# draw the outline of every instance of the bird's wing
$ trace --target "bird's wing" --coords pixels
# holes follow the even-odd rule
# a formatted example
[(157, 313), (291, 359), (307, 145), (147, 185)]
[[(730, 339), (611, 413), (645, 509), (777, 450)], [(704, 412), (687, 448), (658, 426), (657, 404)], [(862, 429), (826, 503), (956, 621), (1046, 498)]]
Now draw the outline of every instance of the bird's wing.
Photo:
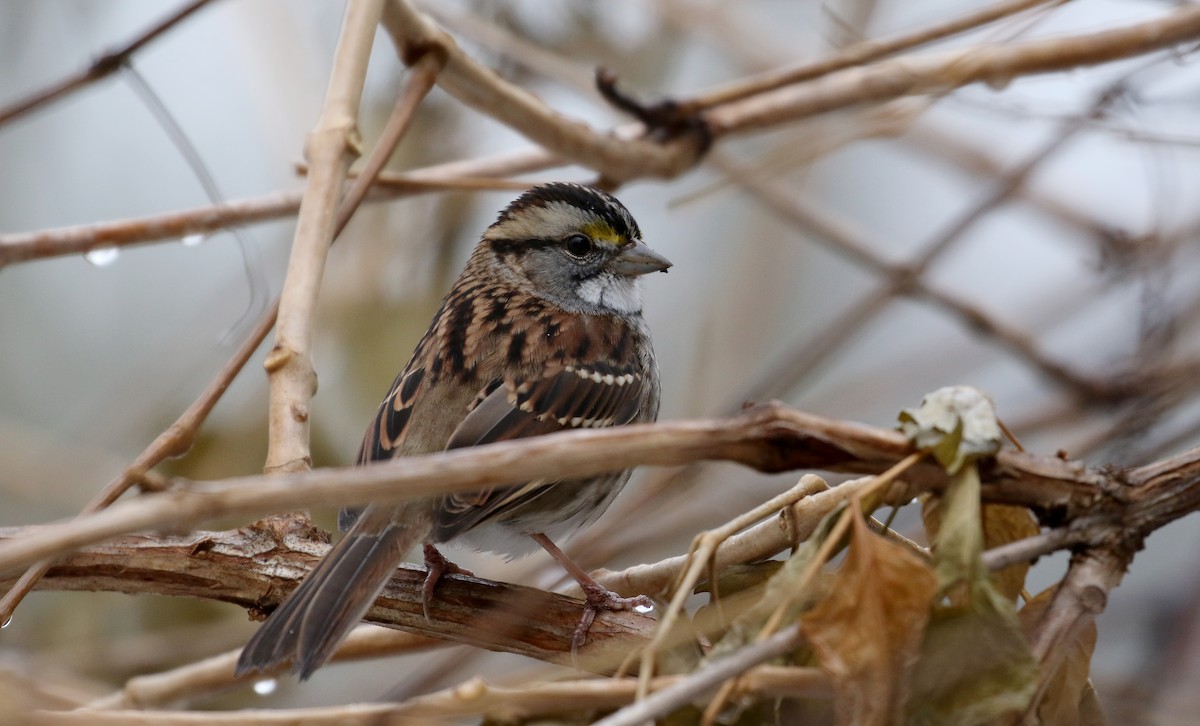
[[(355, 462), (360, 465), (376, 461), (387, 460), (395, 457), (406, 433), (413, 407), (426, 375), (425, 366), (417, 366), (410, 369), (406, 368), (394, 381), (388, 394), (381, 403), (373, 420), (365, 435)], [(419, 350), (414, 356), (414, 361), (418, 360)]]
[[(645, 375), (639, 370), (592, 364), (584, 365), (556, 365), (547, 369), (542, 375), (494, 384), (452, 434), (446, 448), (451, 449), (541, 435), (576, 428), (601, 428), (629, 423), (635, 418), (647, 395)], [(444, 542), (507, 509), (522, 505), (546, 491), (545, 479), (511, 487), (493, 488), (447, 495), (435, 514), (434, 539)]]

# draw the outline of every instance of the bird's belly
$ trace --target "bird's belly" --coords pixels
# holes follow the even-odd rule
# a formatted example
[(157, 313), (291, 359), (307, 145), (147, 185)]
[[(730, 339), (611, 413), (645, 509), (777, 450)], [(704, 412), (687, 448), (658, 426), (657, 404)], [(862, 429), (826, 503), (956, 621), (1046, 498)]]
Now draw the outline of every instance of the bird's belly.
[(626, 471), (597, 480), (563, 482), (550, 487), (538, 497), (482, 522), (456, 537), (453, 541), (466, 544), (483, 551), (492, 552), (514, 558), (526, 555), (539, 547), (529, 535), (536, 533), (544, 534), (556, 543), (594, 522), (604, 513), (628, 480), (630, 472)]

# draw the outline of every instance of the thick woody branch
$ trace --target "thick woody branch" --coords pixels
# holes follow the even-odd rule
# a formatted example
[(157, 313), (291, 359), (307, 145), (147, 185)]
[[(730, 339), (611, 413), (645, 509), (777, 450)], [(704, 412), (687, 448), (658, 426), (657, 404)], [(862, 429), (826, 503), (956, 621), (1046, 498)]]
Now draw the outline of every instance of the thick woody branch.
[(388, 0), (383, 13), (383, 24), (392, 37), (403, 60), (409, 64), (422, 54), (431, 51), (444, 55), (446, 63), (437, 83), (459, 101), (500, 121), (551, 152), (598, 171), (604, 178), (618, 182), (639, 177), (672, 178), (695, 166), (707, 146), (707, 138), (699, 134), (685, 134), (662, 140), (597, 133), (582, 122), (569, 119), (547, 106), (529, 92), (508, 82), (463, 52), (449, 35), (405, 0)]
[[(515, 483), (548, 476), (571, 479), (647, 464), (669, 466), (704, 460), (733, 461), (767, 473), (806, 468), (871, 474), (883, 472), (912, 452), (898, 432), (822, 418), (774, 403), (757, 406), (729, 419), (706, 419), (563, 433), (436, 454), (410, 457), (400, 462), (369, 467), (317, 470), (282, 476), (242, 477), (207, 483), (183, 481), (172, 490), (147, 495), (67, 523), (30, 528), (28, 534), (0, 546), (0, 573), (118, 535), (153, 529), (188, 530), (219, 517), (251, 517), (303, 507), (334, 507), (377, 501), (393, 501)], [(1106, 472), (1058, 458), (1005, 450), (982, 470), (985, 500), (1031, 507), (1050, 526), (1085, 514), (1123, 523), (1136, 492), (1121, 481), (1118, 472)], [(921, 463), (906, 472), (906, 480), (916, 487), (936, 490), (946, 483), (943, 471), (932, 463)], [(1189, 492), (1200, 486), (1200, 476), (1173, 480), (1173, 491)], [(1141, 524), (1152, 529), (1182, 515), (1173, 509)]]
[[(44, 589), (98, 591), (179, 596), (223, 601), (263, 614), (278, 605), (329, 548), (320, 543), (321, 535), (305, 528), (280, 530), (269, 525), (227, 532), (200, 532), (184, 537), (139, 536), (127, 538), (87, 549), (53, 565), (38, 586)], [(366, 617), (368, 622), (559, 664), (572, 664), (571, 639), (580, 617), (581, 601), (533, 588), (460, 576), (446, 576), (438, 585), (429, 622), (424, 619), (421, 596), (426, 571), (418, 566), (401, 566)], [(631, 612), (601, 612), (590, 630), (587, 643), (577, 650), (574, 664), (599, 673), (612, 673), (631, 649), (650, 640), (656, 620)], [(8, 539), (15, 531), (0, 529), (0, 538)], [(538, 618), (527, 618), (527, 612), (538, 612)]]

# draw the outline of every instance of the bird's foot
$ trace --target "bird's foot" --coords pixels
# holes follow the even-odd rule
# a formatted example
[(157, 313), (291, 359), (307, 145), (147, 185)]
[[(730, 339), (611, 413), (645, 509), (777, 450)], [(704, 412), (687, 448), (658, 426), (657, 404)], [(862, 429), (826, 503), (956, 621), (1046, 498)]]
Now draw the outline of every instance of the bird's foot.
[(630, 597), (624, 597), (606, 589), (593, 580), (587, 583), (580, 583), (585, 595), (584, 612), (574, 632), (571, 645), (572, 655), (586, 642), (588, 633), (597, 613), (601, 610), (619, 611), (636, 610), (651, 610), (655, 607), (653, 600), (645, 595)]
[(425, 543), (423, 547), (423, 553), (427, 571), (422, 590), (422, 604), (424, 616), (427, 622), (431, 622), (430, 607), (436, 585), (443, 575), (448, 574), (474, 576), (474, 573), (459, 566), (445, 558), (431, 543)]

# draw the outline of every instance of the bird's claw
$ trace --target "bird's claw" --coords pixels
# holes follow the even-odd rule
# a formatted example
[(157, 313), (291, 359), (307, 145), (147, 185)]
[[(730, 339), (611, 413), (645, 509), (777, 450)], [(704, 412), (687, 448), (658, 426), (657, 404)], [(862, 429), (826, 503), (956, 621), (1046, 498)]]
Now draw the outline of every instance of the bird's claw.
[(432, 544), (426, 543), (423, 548), (424, 559), (427, 569), (427, 574), (424, 581), (422, 591), (422, 606), (425, 619), (427, 623), (431, 622), (430, 609), (430, 604), (433, 598), (434, 590), (443, 575), (448, 574), (474, 576), (474, 573), (459, 566), (445, 558)]
[(646, 595), (641, 595), (630, 597), (623, 597), (598, 585), (594, 587), (584, 587), (585, 601), (583, 614), (573, 634), (571, 645), (572, 657), (586, 642), (588, 632), (599, 610), (622, 611), (634, 610), (640, 608), (649, 610), (654, 608), (654, 601)]

